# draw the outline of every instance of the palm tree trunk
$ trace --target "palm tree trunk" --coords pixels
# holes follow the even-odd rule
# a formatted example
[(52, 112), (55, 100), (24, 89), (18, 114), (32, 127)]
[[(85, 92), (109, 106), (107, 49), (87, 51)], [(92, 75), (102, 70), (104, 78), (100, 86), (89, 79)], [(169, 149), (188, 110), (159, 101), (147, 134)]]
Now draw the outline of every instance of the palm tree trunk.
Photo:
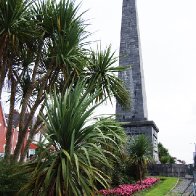
[[(41, 79), (43, 80), (39, 82), (43, 84), (42, 85), (39, 91), (37, 96), (37, 100), (35, 102), (34, 106), (32, 108), (26, 123), (24, 124), (21, 120), (21, 124), (19, 127), (19, 131), (18, 140), (14, 153), (13, 159), (14, 161), (18, 161), (20, 154), (22, 146), (24, 142), (25, 136), (27, 132), (27, 130), (30, 124), (28, 123), (31, 122), (36, 111), (38, 107), (45, 97), (44, 91), (47, 84), (48, 78), (50, 75), (51, 71), (48, 70), (47, 74)], [(21, 129), (20, 128), (21, 125)]]
[(29, 125), (30, 127), (30, 122), (32, 122), (33, 117), (37, 108), (39, 105), (40, 104), (36, 104), (36, 108), (35, 106), (33, 111), (32, 109), (30, 115), (29, 113), (29, 118), (28, 118), (26, 123), (24, 127), (23, 125), (23, 129), (20, 131), (19, 129), (18, 141), (16, 145), (16, 147), (14, 151), (13, 161), (14, 159), (14, 161), (18, 161), (21, 151), (22, 146), (24, 143), (24, 141), (26, 137), (25, 137), (27, 133), (28, 129)]
[(24, 150), (25, 151), (21, 154), (20, 161), (21, 162), (23, 162), (25, 158), (27, 152), (32, 141), (35, 134), (39, 132), (40, 129), (41, 131), (42, 125), (41, 127), (42, 121), (40, 118), (41, 112), (42, 114), (44, 107), (44, 103), (46, 102), (43, 102), (38, 115), (37, 118), (36, 122), (33, 127), (30, 131), (30, 134), (25, 147)]
[(3, 38), (0, 40), (1, 43), (0, 48), (0, 57), (4, 56), (3, 55), (4, 49), (6, 46), (8, 38), (8, 36), (9, 35), (5, 34), (1, 37)]
[(6, 69), (5, 71), (6, 68), (2, 59), (0, 59), (0, 100), (1, 98), (2, 92), (5, 78), (6, 76)]
[(0, 46), (0, 99), (1, 97), (2, 91), (4, 82), (6, 75), (6, 64), (4, 60), (4, 54), (6, 50), (6, 46), (8, 39), (8, 35), (6, 34), (4, 34), (1, 39), (0, 42), (1, 43)]
[(8, 160), (10, 159), (11, 149), (12, 146), (11, 145), (12, 132), (13, 120), (14, 107), (15, 103), (16, 85), (17, 87), (16, 82), (13, 76), (11, 78), (11, 91), (10, 106), (9, 113), (8, 124), (6, 136), (6, 140), (5, 153), (5, 159)]
[(32, 143), (33, 138), (35, 134), (36, 133), (34, 133), (31, 131), (28, 139), (26, 144), (24, 148), (24, 151), (21, 153), (20, 160), (21, 163), (24, 161), (29, 148), (31, 143)]
[[(31, 130), (30, 129), (30, 134), (24, 149), (24, 152), (21, 154), (20, 158), (20, 162), (23, 162), (24, 160), (30, 145), (32, 142), (34, 135), (39, 132), (40, 128), (39, 128), (42, 123), (42, 122), (39, 118), (39, 116), (35, 124)], [(41, 108), (39, 113), (43, 110)], [(43, 106), (42, 108), (44, 108)]]
[(138, 165), (139, 175), (140, 184), (142, 184), (142, 170), (140, 165)]
[(27, 122), (24, 127), (22, 131), (20, 132), (19, 133), (18, 140), (14, 153), (14, 158), (13, 156), (14, 161), (17, 161), (19, 158), (21, 151), (22, 146), (24, 142), (25, 136), (27, 132), (29, 126), (30, 126), (29, 122), (31, 122), (35, 113), (37, 108), (42, 101), (44, 99), (40, 97), (36, 100), (36, 102), (33, 107), (30, 114), (29, 115), (29, 119), (28, 117)]
[(22, 146), (24, 143), (25, 138), (26, 134), (26, 131), (21, 132), (20, 130), (18, 137), (18, 139), (15, 150), (14, 149), (13, 161), (17, 162), (19, 158), (20, 152), (22, 148)]
[[(31, 84), (23, 100), (21, 114), (20, 112), (19, 130), (18, 141), (16, 145), (15, 152), (14, 150), (14, 155), (13, 159), (16, 161), (18, 160), (21, 149), (24, 142), (25, 136), (27, 134), (27, 130), (30, 125), (30, 121), (31, 123), (33, 118), (34, 113), (34, 111), (32, 116), (32, 110), (31, 112), (30, 116), (32, 117), (28, 119), (28, 122), (24, 122), (29, 100), (36, 84), (35, 78), (36, 80), (37, 69), (39, 65), (40, 56), (41, 52), (41, 47), (42, 45), (40, 44), (38, 55), (36, 61), (35, 60), (35, 65), (33, 71)], [(25, 156), (24, 154), (28, 149), (29, 148), (25, 149), (21, 156), (22, 156), (21, 159), (24, 160)], [(28, 142), (27, 143), (28, 145)]]
[[(26, 113), (29, 100), (30, 97), (32, 93), (31, 87), (30, 87), (24, 99), (23, 100), (22, 109), (20, 113), (19, 128), (18, 140), (15, 148), (14, 153), (13, 159), (14, 161), (18, 161), (19, 156), (22, 146), (24, 143), (24, 141), (26, 137), (25, 137), (27, 133), (27, 129), (24, 128), (25, 121), (25, 117)], [(31, 121), (28, 121), (28, 125), (30, 125)]]

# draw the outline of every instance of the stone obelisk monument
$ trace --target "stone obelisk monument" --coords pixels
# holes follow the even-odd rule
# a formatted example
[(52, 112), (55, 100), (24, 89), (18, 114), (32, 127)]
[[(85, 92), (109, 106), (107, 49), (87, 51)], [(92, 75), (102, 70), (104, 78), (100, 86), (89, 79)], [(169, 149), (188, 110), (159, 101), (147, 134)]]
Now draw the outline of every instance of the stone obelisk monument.
[(119, 78), (123, 80), (127, 89), (129, 92), (131, 99), (131, 105), (129, 109), (125, 110), (117, 103), (116, 108), (117, 121), (123, 122), (123, 126), (125, 127), (127, 134), (131, 135), (135, 135), (144, 134), (149, 138), (152, 144), (153, 150), (153, 156), (156, 161), (159, 161), (158, 156), (157, 137), (158, 129), (154, 122), (148, 120), (147, 108), (145, 88), (144, 82), (143, 67), (141, 55), (140, 39), (139, 34), (138, 21), (136, 4), (136, 0), (123, 0), (122, 14), (121, 33), (120, 49), (119, 64), (121, 66), (131, 66), (131, 68), (123, 72), (119, 72)]

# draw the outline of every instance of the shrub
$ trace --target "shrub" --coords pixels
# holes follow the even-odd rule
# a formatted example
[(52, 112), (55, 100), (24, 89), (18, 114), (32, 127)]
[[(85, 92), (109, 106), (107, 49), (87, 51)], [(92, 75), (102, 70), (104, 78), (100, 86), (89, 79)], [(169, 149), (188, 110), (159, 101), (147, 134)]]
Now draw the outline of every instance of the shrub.
[[(66, 90), (65, 94), (51, 94), (49, 99), (47, 100), (45, 109), (47, 116), (43, 118), (46, 129), (45, 135), (48, 141), (48, 147), (40, 151), (34, 162), (27, 163), (24, 167), (23, 172), (29, 173), (32, 176), (30, 180), (20, 191), (27, 195), (31, 194), (35, 195), (80, 195), (93, 195), (97, 190), (97, 184), (101, 184), (103, 187), (107, 188), (110, 181), (110, 177), (106, 171), (113, 169), (111, 163), (118, 155), (123, 148), (126, 136), (124, 130), (113, 120), (109, 118), (103, 118), (95, 122), (89, 122), (92, 111), (99, 105), (92, 105), (94, 97), (84, 92), (84, 88), (83, 83), (80, 83), (75, 87), (74, 92), (71, 88)], [(53, 149), (50, 148), (52, 145)]]
[(11, 195), (12, 195), (18, 191), (28, 179), (27, 175), (23, 175), (18, 173), (20, 169), (19, 164), (13, 163), (8, 164), (8, 163), (3, 160), (1, 160), (0, 163), (0, 195), (6, 196)]
[(135, 179), (133, 173), (128, 170), (128, 168), (129, 162), (126, 160), (119, 160), (115, 162), (113, 167), (114, 169), (112, 175), (112, 185), (111, 183), (112, 187), (113, 187), (117, 186), (121, 184), (134, 183)]
[(147, 170), (147, 165), (152, 162), (153, 162), (152, 151), (149, 140), (148, 139), (145, 135), (140, 135), (138, 136), (132, 137), (130, 141), (127, 146), (127, 148), (129, 156), (129, 161), (131, 164), (131, 166), (135, 166), (136, 168), (137, 174), (136, 172), (136, 177), (139, 177), (139, 179), (141, 182), (143, 177), (144, 177)]

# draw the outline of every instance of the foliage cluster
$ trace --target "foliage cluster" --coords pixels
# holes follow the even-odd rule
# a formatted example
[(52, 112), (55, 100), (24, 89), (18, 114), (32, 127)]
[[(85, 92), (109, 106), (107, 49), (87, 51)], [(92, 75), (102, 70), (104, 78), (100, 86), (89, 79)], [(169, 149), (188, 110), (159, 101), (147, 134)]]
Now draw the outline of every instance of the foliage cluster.
[(138, 136), (134, 136), (128, 143), (128, 148), (127, 148), (129, 156), (129, 160), (131, 167), (129, 167), (129, 170), (132, 171), (135, 169), (135, 178), (140, 180), (141, 182), (142, 180), (142, 179), (145, 175), (146, 170), (147, 172), (147, 165), (152, 162), (153, 162), (152, 153), (152, 148), (148, 139), (145, 135), (140, 135)]
[(14, 195), (14, 193), (18, 192), (23, 185), (28, 181), (28, 175), (24, 175), (19, 173), (20, 169), (19, 164), (7, 164), (4, 160), (0, 160), (0, 195), (6, 196), (7, 195)]
[(165, 148), (162, 143), (158, 143), (158, 147), (159, 159), (162, 164), (174, 164), (176, 162), (176, 158), (171, 156), (169, 153), (168, 149)]
[(124, 154), (122, 158), (117, 160), (113, 163), (113, 170), (111, 176), (112, 180), (111, 185), (113, 187), (115, 187), (121, 184), (123, 184), (134, 183), (137, 178), (135, 178), (135, 170), (130, 171), (130, 166), (131, 168), (130, 162), (128, 160), (128, 156), (127, 158)]
[(46, 103), (46, 110), (47, 116), (42, 116), (46, 127), (47, 148), (44, 149), (40, 152), (35, 160), (24, 165), (22, 172), (31, 175), (31, 180), (19, 191), (28, 195), (93, 195), (97, 190), (98, 185), (107, 188), (109, 185), (111, 180), (109, 175), (107, 175), (112, 169), (112, 163), (122, 151), (126, 140), (125, 132), (115, 121), (110, 118), (102, 118), (96, 121), (90, 123), (89, 118), (94, 109), (99, 105), (95, 104), (91, 104), (96, 96), (91, 95), (84, 90), (84, 83), (79, 83), (74, 87), (74, 91), (72, 88), (67, 89), (64, 94), (50, 94), (49, 99)]
[(90, 94), (86, 94), (81, 82), (73, 88), (67, 89), (64, 95), (54, 93), (49, 95), (46, 104), (46, 110), (47, 116), (42, 115), (46, 128), (45, 138), (49, 141), (45, 144), (40, 145), (36, 159), (23, 165), (21, 176), (30, 174), (31, 178), (25, 181), (21, 181), (26, 185), (20, 190), (20, 194), (37, 195), (41, 194), (45, 195), (62, 194), (71, 195), (92, 194), (102, 187), (106, 188), (110, 185), (115, 186), (122, 184), (129, 184), (136, 180), (144, 178), (147, 164), (152, 159), (148, 141), (143, 135), (130, 139), (124, 151), (126, 136), (122, 127), (110, 118), (102, 118), (97, 121), (89, 123), (88, 121), (91, 114), (98, 105), (91, 104), (94, 98)]
[(114, 171), (112, 179), (112, 183), (113, 187), (122, 184), (129, 184), (135, 181), (144, 179), (147, 173), (147, 168), (148, 164), (153, 162), (151, 147), (148, 139), (143, 135), (139, 135), (139, 136), (130, 137), (127, 141), (127, 142), (125, 146), (125, 152), (121, 158), (121, 159), (115, 162), (114, 167)]

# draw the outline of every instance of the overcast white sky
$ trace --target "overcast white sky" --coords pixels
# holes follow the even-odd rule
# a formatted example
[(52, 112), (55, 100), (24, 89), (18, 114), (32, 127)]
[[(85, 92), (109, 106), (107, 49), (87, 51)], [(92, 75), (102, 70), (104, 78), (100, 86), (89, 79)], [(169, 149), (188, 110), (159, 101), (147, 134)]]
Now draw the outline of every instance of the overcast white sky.
[[(159, 140), (165, 147), (169, 149), (170, 154), (189, 163), (193, 162), (192, 160), (194, 148), (194, 144), (196, 141), (196, 66), (196, 0), (137, 0), (138, 10), (140, 34), (146, 90), (147, 98), (149, 120), (153, 120), (159, 128)], [(86, 18), (90, 19), (91, 26), (90, 28), (91, 32), (95, 32), (93, 39), (101, 40), (102, 46), (112, 43), (112, 48), (118, 52), (120, 40), (120, 32), (121, 14), (122, 0), (83, 0), (83, 9), (90, 9), (86, 15)], [(101, 112), (105, 113), (115, 112), (114, 108), (105, 107)]]

